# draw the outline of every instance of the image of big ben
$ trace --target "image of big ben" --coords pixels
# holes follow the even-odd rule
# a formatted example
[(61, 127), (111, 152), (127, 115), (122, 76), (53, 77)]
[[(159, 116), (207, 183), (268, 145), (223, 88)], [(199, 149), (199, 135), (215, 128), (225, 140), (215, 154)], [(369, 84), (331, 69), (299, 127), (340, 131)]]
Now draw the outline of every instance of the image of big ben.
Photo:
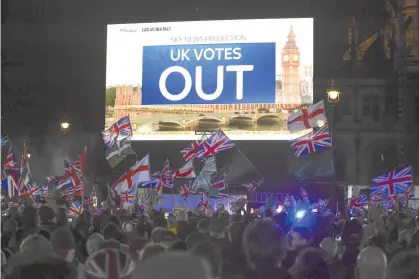
[(287, 37), (287, 41), (282, 51), (282, 98), (281, 103), (287, 108), (294, 108), (301, 105), (300, 82), (300, 51), (296, 43), (296, 36), (293, 29), (292, 25), (291, 25), (289, 33)]

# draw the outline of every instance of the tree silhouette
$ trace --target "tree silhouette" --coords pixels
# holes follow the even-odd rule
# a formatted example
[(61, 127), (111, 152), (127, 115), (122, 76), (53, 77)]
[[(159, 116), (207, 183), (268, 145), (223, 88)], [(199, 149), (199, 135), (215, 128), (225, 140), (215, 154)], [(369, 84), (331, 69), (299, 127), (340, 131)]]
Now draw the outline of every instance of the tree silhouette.
[(106, 106), (113, 106), (115, 105), (116, 91), (116, 87), (109, 87), (107, 88), (106, 89)]

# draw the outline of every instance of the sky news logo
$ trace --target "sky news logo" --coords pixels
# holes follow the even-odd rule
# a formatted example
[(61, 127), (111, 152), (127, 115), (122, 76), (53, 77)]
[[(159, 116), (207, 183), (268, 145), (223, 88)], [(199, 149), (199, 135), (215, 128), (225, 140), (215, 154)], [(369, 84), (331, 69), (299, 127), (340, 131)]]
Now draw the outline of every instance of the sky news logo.
[(171, 31), (171, 27), (151, 27), (149, 28), (142, 28), (142, 32), (150, 32), (165, 31)]

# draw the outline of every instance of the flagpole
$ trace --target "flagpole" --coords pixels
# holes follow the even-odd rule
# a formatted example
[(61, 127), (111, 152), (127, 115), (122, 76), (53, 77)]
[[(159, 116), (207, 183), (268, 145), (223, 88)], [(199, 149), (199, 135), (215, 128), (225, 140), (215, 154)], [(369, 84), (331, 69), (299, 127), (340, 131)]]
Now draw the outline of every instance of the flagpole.
[(412, 165), (412, 180), (414, 181), (412, 181), (414, 201), (415, 210), (417, 211), (416, 200), (416, 190), (414, 175), (414, 170)]
[[(129, 143), (132, 149), (131, 142), (132, 144), (131, 137), (131, 136), (130, 136), (126, 138)], [(134, 151), (136, 160), (137, 163), (138, 161), (138, 156), (136, 152), (135, 153), (135, 149)], [(122, 138), (121, 142), (123, 140)]]
[(13, 147), (12, 142), (8, 134), (6, 134), (7, 138), (9, 142), (10, 147)]

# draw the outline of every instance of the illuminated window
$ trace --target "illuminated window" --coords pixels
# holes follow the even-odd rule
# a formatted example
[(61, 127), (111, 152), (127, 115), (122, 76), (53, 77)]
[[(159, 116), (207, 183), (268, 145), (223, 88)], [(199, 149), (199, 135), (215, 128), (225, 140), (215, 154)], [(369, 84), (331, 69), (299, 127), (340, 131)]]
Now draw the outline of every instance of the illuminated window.
[(406, 34), (406, 41), (409, 42), (413, 42), (414, 36), (413, 29), (411, 29), (407, 31)]

